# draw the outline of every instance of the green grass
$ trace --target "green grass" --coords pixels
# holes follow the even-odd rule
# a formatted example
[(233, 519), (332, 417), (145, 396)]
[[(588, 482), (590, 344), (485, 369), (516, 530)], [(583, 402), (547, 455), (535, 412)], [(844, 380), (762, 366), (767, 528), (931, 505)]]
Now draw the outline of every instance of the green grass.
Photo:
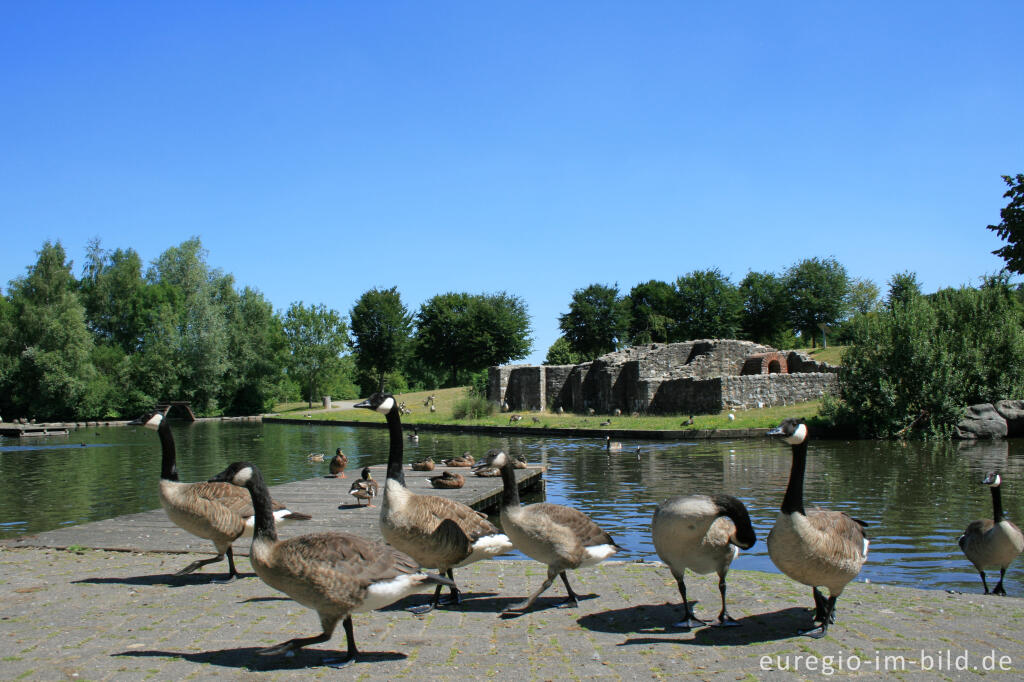
[(804, 350), (814, 359), (821, 362), (826, 362), (833, 365), (842, 365), (841, 359), (842, 353), (846, 350), (847, 346), (829, 346), (825, 348), (817, 348), (813, 350)]
[[(611, 419), (611, 429), (652, 430), (764, 428), (777, 426), (783, 419), (790, 417), (802, 417), (811, 421), (818, 417), (821, 401), (817, 400), (786, 406), (734, 411), (735, 421), (728, 420), (728, 412), (712, 415), (694, 415), (694, 425), (685, 427), (682, 422), (688, 418), (686, 414), (623, 416), (567, 414), (560, 415), (545, 411), (523, 411), (518, 413), (524, 418), (517, 425), (523, 428), (600, 428), (600, 422)], [(404, 403), (413, 413), (402, 417), (405, 425), (428, 424), (461, 424), (479, 426), (509, 426), (510, 414), (500, 412), (477, 419), (454, 420), (453, 411), (456, 402), (466, 396), (466, 387), (460, 387), (395, 395), (397, 400)], [(316, 420), (374, 422), (382, 422), (382, 416), (369, 410), (309, 409), (304, 402), (299, 410), (291, 407), (295, 403), (279, 406), (277, 411), (281, 416), (294, 417), (309, 414)], [(436, 411), (432, 413), (423, 404), (428, 395), (434, 395)]]

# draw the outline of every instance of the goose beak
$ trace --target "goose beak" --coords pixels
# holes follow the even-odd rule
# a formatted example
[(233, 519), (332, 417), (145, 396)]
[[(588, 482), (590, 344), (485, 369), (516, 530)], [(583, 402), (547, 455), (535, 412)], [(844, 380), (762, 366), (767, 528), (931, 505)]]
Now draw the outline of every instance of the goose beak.
[(358, 408), (370, 409), (374, 409), (374, 408), (368, 399), (355, 404), (353, 407)]
[(158, 429), (164, 419), (164, 415), (158, 411), (154, 411), (129, 422), (129, 425), (140, 425), (154, 430)]
[(768, 436), (780, 436), (784, 435), (783, 428), (779, 426), (769, 430), (766, 434)]

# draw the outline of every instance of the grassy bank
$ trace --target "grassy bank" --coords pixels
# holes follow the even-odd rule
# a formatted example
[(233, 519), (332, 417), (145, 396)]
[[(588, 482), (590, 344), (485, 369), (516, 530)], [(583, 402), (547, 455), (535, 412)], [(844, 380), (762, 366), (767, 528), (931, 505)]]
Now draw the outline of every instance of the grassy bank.
[[(693, 415), (693, 426), (683, 425), (690, 415), (645, 415), (633, 417), (628, 415), (617, 416), (603, 415), (557, 414), (545, 411), (511, 413), (522, 416), (519, 426), (545, 428), (597, 428), (608, 419), (614, 429), (654, 430), (750, 428), (763, 428), (776, 426), (786, 417), (802, 417), (812, 420), (817, 418), (822, 401), (811, 401), (794, 405), (735, 411), (735, 420), (729, 420), (727, 412), (713, 415)], [(481, 426), (508, 426), (512, 414), (496, 411), (492, 415), (476, 419), (454, 419), (453, 414), (456, 403), (467, 396), (467, 388), (460, 387), (395, 395), (413, 412), (403, 417), (404, 424), (455, 424)], [(318, 420), (379, 422), (382, 416), (366, 410), (308, 408), (306, 403), (289, 403), (278, 406), (276, 413), (284, 417), (303, 417), (307, 414)], [(433, 413), (424, 403), (429, 395), (435, 396)]]

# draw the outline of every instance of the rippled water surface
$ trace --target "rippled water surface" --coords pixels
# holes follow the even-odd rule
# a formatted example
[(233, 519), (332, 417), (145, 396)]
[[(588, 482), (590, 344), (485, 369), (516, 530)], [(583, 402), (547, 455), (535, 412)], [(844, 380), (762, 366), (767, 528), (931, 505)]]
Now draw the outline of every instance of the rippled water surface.
[[(1003, 501), (1009, 517), (1020, 526), (1024, 511), (1024, 440), (981, 444), (899, 444), (868, 441), (811, 441), (804, 494), (806, 502), (848, 512), (870, 524), (871, 553), (859, 579), (935, 589), (980, 590), (980, 578), (958, 549), (956, 540), (971, 519), (992, 516), (989, 489), (978, 483), (988, 469), (1003, 471)], [(746, 502), (758, 534), (758, 544), (738, 557), (734, 568), (775, 571), (763, 542), (775, 518), (789, 475), (789, 448), (773, 440), (701, 441), (623, 441), (624, 452), (608, 454), (600, 439), (528, 438), (422, 432), (419, 444), (406, 444), (407, 459), (431, 454), (446, 457), (469, 450), (476, 455), (498, 445), (546, 467), (546, 500), (585, 510), (625, 548), (622, 559), (656, 559), (649, 535), (650, 518), (657, 504), (671, 495), (726, 492)], [(68, 437), (26, 442), (0, 438), (0, 537), (11, 537), (159, 507), (157, 488), (160, 455), (156, 433), (136, 427), (100, 427), (75, 431)], [(223, 422), (174, 425), (182, 481), (204, 480), (234, 460), (250, 460), (261, 466), (272, 485), (321, 474), (327, 464), (306, 461), (310, 452), (332, 453), (339, 445), (350, 457), (350, 468), (386, 461), (387, 433), (385, 429)], [(1024, 597), (1024, 558), (1020, 558), (1006, 574), (1009, 593)]]

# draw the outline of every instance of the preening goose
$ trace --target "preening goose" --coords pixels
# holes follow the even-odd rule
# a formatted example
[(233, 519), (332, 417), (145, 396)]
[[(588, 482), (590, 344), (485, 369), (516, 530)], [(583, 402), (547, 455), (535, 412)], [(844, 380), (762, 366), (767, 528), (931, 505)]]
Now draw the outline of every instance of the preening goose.
[(531, 558), (547, 565), (547, 576), (539, 589), (521, 604), (503, 609), (507, 613), (526, 611), (559, 575), (568, 591), (568, 598), (562, 603), (574, 606), (578, 605), (578, 600), (567, 579), (566, 570), (597, 564), (621, 550), (611, 537), (587, 516), (574, 508), (548, 503), (537, 503), (525, 506), (520, 505), (518, 486), (515, 479), (513, 459), (500, 449), (490, 450), (477, 467), (498, 467), (502, 473), (503, 487), (500, 515), (502, 527), (516, 548)]
[(694, 616), (691, 603), (687, 601), (684, 577), (686, 568), (703, 575), (713, 572), (718, 573), (721, 598), (721, 611), (715, 626), (732, 626), (740, 624), (730, 617), (726, 608), (726, 575), (732, 562), (741, 549), (749, 549), (757, 541), (746, 506), (738, 499), (728, 495), (721, 494), (713, 496), (701, 495), (679, 496), (666, 500), (656, 509), (652, 521), (652, 537), (657, 554), (669, 567), (676, 581), (684, 605), (684, 619), (674, 627), (689, 628), (707, 624)]
[[(403, 442), (401, 420), (393, 395), (377, 392), (354, 407), (374, 410), (386, 416), (389, 432), (389, 456), (380, 519), (381, 532), (387, 542), (410, 555), (423, 567), (437, 569), (452, 579), (451, 602), (458, 603), (461, 595), (454, 583), (452, 569), (505, 553), (513, 548), (509, 538), (484, 517), (465, 505), (443, 497), (415, 494), (406, 487), (403, 469)], [(439, 605), (442, 585), (438, 585), (430, 605), (411, 609), (417, 613), (424, 613)]]
[(371, 468), (365, 467), (361, 473), (361, 478), (353, 482), (350, 488), (349, 493), (356, 498), (357, 504), (364, 499), (369, 507), (373, 507), (372, 499), (378, 495), (379, 487), (377, 481), (372, 479)]
[(458, 489), (463, 487), (465, 482), (463, 475), (454, 472), (446, 471), (438, 476), (429, 477), (432, 487), (440, 489)]
[[(180, 483), (176, 463), (176, 450), (172, 433), (164, 412), (156, 411), (135, 421), (149, 428), (156, 429), (160, 438), (162, 451), (161, 477), (159, 495), (162, 506), (172, 522), (192, 534), (213, 541), (218, 554), (213, 558), (195, 561), (179, 571), (174, 575), (186, 575), (208, 564), (220, 561), (227, 557), (229, 570), (226, 582), (239, 577), (233, 558), (232, 544), (235, 539), (252, 530), (254, 523), (254, 511), (249, 495), (239, 488), (226, 483), (212, 483), (206, 482)], [(282, 504), (271, 501), (274, 516), (279, 519), (302, 520), (311, 519), (309, 515), (290, 511)]]
[(344, 471), (347, 465), (348, 460), (347, 456), (343, 453), (340, 447), (336, 449), (336, 453), (330, 461), (329, 468), (331, 476), (338, 478), (346, 478)]
[[(803, 491), (807, 451), (808, 428), (802, 420), (790, 418), (767, 434), (781, 437), (792, 448), (792, 463), (789, 481), (777, 519), (767, 539), (768, 552), (773, 563), (785, 574), (796, 581), (812, 587), (815, 604), (815, 621), (819, 626), (797, 633), (817, 638), (823, 637), (834, 619), (835, 603), (847, 584), (858, 575), (867, 557), (869, 542), (864, 528), (867, 524), (842, 512), (804, 508)], [(823, 586), (829, 589), (829, 599), (825, 598), (818, 589)]]
[(277, 655), (295, 651), (305, 646), (329, 640), (339, 620), (343, 620), (347, 643), (347, 656), (337, 660), (325, 659), (325, 663), (338, 667), (353, 661), (359, 653), (355, 644), (351, 614), (378, 609), (434, 585), (451, 584), (446, 578), (424, 574), (411, 557), (383, 543), (340, 532), (313, 533), (278, 541), (269, 491), (259, 469), (248, 462), (236, 462), (210, 480), (242, 486), (249, 491), (255, 511), (255, 526), (250, 557), (255, 572), (266, 584), (286, 594), (299, 603), (317, 612), (323, 629), (320, 635), (291, 639), (258, 652), (262, 655)]
[(1006, 569), (1016, 556), (1024, 550), (1024, 536), (1018, 527), (1004, 517), (1001, 499), (1001, 476), (995, 471), (988, 473), (982, 483), (990, 487), (993, 506), (993, 518), (972, 521), (958, 541), (959, 546), (978, 571), (982, 579), (985, 594), (989, 594), (985, 572), (986, 568), (1000, 570), (1000, 580), (991, 593), (999, 595), (1006, 595), (1003, 583)]

